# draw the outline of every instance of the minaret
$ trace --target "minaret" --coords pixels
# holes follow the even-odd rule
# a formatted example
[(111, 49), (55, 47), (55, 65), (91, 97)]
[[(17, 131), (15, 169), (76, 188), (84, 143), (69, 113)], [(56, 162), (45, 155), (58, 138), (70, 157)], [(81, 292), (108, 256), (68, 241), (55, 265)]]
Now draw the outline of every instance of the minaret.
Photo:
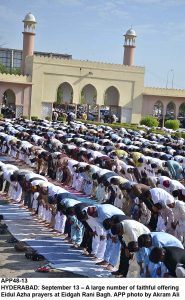
[(24, 76), (25, 70), (25, 60), (26, 56), (34, 55), (33, 54), (34, 49), (35, 27), (36, 23), (37, 23), (34, 16), (30, 13), (28, 13), (25, 17), (23, 21), (24, 25), (23, 38), (23, 45), (22, 58), (22, 62), (21, 71)]
[(136, 46), (135, 45), (136, 33), (131, 27), (126, 33), (124, 36), (125, 38), (124, 49), (124, 53), (123, 64), (126, 65), (130, 66), (134, 65), (134, 50)]

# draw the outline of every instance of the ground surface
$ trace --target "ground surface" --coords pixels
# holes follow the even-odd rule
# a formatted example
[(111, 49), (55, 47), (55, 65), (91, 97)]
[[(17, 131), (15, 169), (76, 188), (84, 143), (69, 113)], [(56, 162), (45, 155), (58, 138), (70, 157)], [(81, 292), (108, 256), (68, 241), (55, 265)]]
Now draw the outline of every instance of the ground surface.
[(54, 270), (54, 272), (44, 273), (40, 273), (34, 271), (41, 265), (43, 265), (46, 263), (44, 261), (40, 262), (36, 262), (25, 258), (24, 253), (15, 251), (14, 246), (14, 244), (6, 242), (11, 236), (9, 232), (5, 233), (7, 234), (0, 235), (0, 278), (15, 278), (19, 277), (26, 278), (55, 278), (68, 277), (66, 278), (75, 277), (84, 277), (70, 272)]

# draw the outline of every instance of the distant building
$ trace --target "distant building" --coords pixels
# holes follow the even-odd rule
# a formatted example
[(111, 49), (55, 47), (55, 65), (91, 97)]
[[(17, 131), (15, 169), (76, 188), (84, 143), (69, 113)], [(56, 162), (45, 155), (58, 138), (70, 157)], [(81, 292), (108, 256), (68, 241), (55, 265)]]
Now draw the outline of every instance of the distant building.
[[(0, 47), (0, 63), (1, 63), (9, 70), (16, 69), (16, 68), (20, 69), (22, 64), (22, 50), (8, 48), (4, 48)], [(49, 52), (44, 52), (34, 51), (34, 55), (37, 55), (47, 57), (51, 57), (67, 59), (72, 59), (72, 55), (66, 54), (53, 53)]]

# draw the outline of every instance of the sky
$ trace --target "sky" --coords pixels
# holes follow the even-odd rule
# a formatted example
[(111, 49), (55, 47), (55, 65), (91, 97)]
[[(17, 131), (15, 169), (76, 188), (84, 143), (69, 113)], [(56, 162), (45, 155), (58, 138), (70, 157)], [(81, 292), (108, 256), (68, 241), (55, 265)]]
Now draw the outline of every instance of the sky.
[(40, 51), (64, 53), (72, 54), (74, 59), (78, 59), (111, 63), (122, 64), (123, 60), (123, 53), (124, 35), (131, 25), (137, 34), (135, 54), (135, 65), (145, 67), (145, 86), (156, 87), (172, 87), (185, 90), (185, 0), (28, 0), (0, 0), (0, 45), (4, 47), (22, 49), (22, 37), (23, 25), (22, 21), (27, 13), (30, 12), (34, 15), (37, 21), (35, 44), (35, 50)]

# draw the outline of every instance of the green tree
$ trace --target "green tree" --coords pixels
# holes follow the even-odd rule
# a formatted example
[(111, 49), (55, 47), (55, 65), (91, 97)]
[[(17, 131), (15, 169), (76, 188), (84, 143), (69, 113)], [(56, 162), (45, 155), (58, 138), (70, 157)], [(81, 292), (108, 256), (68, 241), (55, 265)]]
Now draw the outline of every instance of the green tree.
[(9, 69), (0, 62), (0, 73), (8, 74), (21, 75), (21, 69), (19, 68), (15, 68)]
[(17, 75), (21, 75), (21, 69), (19, 68), (14, 68), (10, 70), (9, 73), (12, 74)]
[(0, 73), (8, 73), (8, 69), (0, 62)]

